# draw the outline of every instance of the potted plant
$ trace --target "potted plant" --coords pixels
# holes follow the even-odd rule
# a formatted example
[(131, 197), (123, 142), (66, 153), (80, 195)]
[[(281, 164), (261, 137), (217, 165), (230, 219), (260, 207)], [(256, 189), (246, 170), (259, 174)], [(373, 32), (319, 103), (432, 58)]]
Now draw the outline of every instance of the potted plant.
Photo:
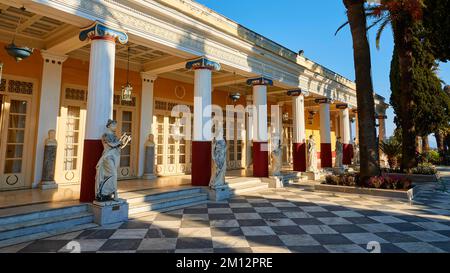
[(393, 169), (397, 168), (398, 164), (398, 160), (397, 160), (401, 153), (401, 145), (398, 141), (393, 138), (389, 138), (389, 139), (380, 143), (380, 147), (381, 151), (385, 154), (388, 159), (388, 163), (391, 169)]

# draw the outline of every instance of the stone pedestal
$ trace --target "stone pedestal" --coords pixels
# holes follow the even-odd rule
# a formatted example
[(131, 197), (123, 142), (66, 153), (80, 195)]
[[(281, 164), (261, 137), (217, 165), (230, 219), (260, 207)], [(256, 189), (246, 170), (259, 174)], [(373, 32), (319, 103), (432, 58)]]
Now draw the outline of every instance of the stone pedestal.
[(229, 189), (228, 185), (225, 185), (214, 188), (210, 188), (208, 191), (208, 194), (209, 200), (216, 201), (221, 201), (228, 200), (231, 196), (230, 187)]
[(309, 171), (307, 172), (305, 172), (306, 177), (307, 175), (308, 180), (312, 180), (315, 181), (320, 180), (321, 174), (320, 176), (320, 172), (316, 171), (313, 172)]
[(346, 168), (344, 167), (334, 167), (336, 168), (332, 168), (332, 173), (336, 175), (344, 174), (346, 170)]
[(145, 148), (145, 158), (144, 173), (143, 178), (149, 180), (151, 180), (156, 179), (156, 175), (154, 174), (155, 158), (155, 145), (147, 145)]
[(271, 176), (268, 178), (262, 178), (263, 181), (268, 183), (269, 184), (269, 188), (282, 188), (284, 187), (283, 178), (280, 174), (279, 176)]
[(124, 222), (128, 220), (128, 216), (129, 206), (127, 202), (122, 199), (117, 200), (119, 201), (110, 201), (102, 202), (94, 201), (92, 206), (92, 210), (94, 215), (94, 222), (97, 224), (102, 226), (105, 225), (117, 223)]
[(48, 130), (49, 137), (46, 141), (44, 152), (44, 158), (43, 162), (42, 175), (40, 187), (42, 190), (53, 189), (58, 188), (58, 184), (54, 181), (56, 160), (57, 144), (55, 138), (55, 130)]

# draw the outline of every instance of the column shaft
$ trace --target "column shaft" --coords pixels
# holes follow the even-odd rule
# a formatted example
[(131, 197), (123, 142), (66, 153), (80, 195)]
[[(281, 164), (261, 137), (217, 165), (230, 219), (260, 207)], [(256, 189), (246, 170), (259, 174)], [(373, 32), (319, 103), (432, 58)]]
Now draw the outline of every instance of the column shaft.
[(194, 95), (195, 104), (194, 105), (194, 128), (192, 146), (192, 185), (199, 186), (205, 186), (209, 185), (211, 174), (211, 168), (212, 164), (211, 159), (211, 142), (212, 138), (211, 127), (211, 95), (212, 89), (211, 78), (212, 74), (210, 69), (196, 69), (195, 72)]
[(254, 115), (253, 136), (253, 176), (258, 177), (268, 177), (269, 173), (268, 148), (268, 143), (267, 110), (267, 85), (253, 85), (253, 101), (256, 108)]
[(307, 168), (306, 163), (306, 136), (305, 127), (304, 104), (304, 95), (300, 95), (293, 98), (293, 171), (305, 172)]
[(44, 60), (41, 87), (39, 111), (37, 135), (37, 141), (35, 153), (36, 158), (35, 160), (34, 177), (33, 186), (37, 186), (41, 180), (44, 156), (45, 141), (48, 135), (48, 130), (57, 130), (57, 119), (59, 114), (62, 70), (62, 64), (67, 58), (67, 56), (55, 54), (42, 50), (41, 53)]
[(331, 138), (331, 134), (330, 111), (330, 103), (320, 103), (320, 129), (321, 149), (320, 153), (321, 163), (321, 168), (332, 168), (332, 159)]
[(84, 145), (80, 195), (80, 201), (85, 202), (90, 202), (94, 200), (95, 196), (95, 187), (96, 165), (102, 154), (103, 148), (101, 138), (105, 130), (108, 119), (112, 119), (114, 87), (115, 48), (115, 40), (98, 38), (92, 40), (91, 47), (88, 91), (87, 106), (86, 125)]
[(350, 122), (349, 111), (348, 107), (340, 110), (340, 115), (339, 113), (340, 121), (342, 138), (343, 148), (343, 164), (346, 165), (350, 165), (351, 163), (353, 150), (351, 142), (350, 129)]
[(156, 76), (145, 74), (147, 73), (141, 73), (142, 83), (141, 102), (140, 119), (141, 117), (140, 124), (139, 153), (138, 176), (141, 177), (144, 175), (145, 157), (145, 145), (149, 135), (153, 134), (152, 125), (153, 120), (154, 90), (154, 81), (156, 80)]

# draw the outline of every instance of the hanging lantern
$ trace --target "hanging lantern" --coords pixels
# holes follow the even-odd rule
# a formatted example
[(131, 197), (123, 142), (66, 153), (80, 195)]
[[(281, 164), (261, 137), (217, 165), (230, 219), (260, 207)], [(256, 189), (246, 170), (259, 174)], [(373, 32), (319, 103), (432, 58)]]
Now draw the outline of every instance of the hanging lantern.
[(288, 112), (284, 112), (282, 115), (283, 122), (284, 121), (288, 121), (289, 119), (289, 113)]
[(132, 92), (133, 88), (129, 81), (129, 62), (130, 64), (129, 58), (130, 52), (130, 48), (128, 45), (127, 53), (128, 51), (127, 62), (127, 81), (125, 85), (123, 86), (122, 87), (121, 100), (127, 102), (131, 102), (132, 100)]
[(230, 93), (229, 97), (233, 102), (234, 103), (239, 100), (241, 95), (240, 94), (239, 92), (236, 92), (231, 94)]
[(128, 83), (124, 86), (122, 86), (122, 90), (121, 99), (122, 101), (131, 102), (132, 100), (132, 92), (133, 88), (130, 83), (126, 82)]
[[(15, 39), (17, 35), (18, 30), (20, 26), (22, 17), (20, 15), (19, 17), (18, 24), (14, 35), (11, 43), (5, 46), (5, 49), (9, 55), (15, 59), (17, 63), (18, 62), (29, 57), (33, 52), (33, 48), (29, 48), (24, 46), (17, 46), (15, 43)], [(25, 11), (25, 7), (23, 7), (20, 9), (23, 13)]]

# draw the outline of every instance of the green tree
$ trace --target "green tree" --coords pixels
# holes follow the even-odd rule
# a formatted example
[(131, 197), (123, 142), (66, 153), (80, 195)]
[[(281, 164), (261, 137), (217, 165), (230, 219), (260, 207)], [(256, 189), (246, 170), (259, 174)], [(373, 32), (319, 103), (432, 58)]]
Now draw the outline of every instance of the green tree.
[(416, 25), (422, 18), (424, 5), (422, 0), (382, 0), (380, 5), (369, 8), (369, 14), (376, 19), (373, 25), (380, 25), (376, 36), (377, 46), (378, 48), (381, 34), (387, 25), (391, 25), (393, 30), (395, 47), (394, 53), (394, 57), (398, 62), (397, 66), (398, 74), (394, 80), (397, 84), (398, 92), (394, 95), (397, 103), (397, 122), (401, 125), (402, 135), (402, 154), (401, 169), (406, 172), (411, 172), (413, 168), (417, 165), (416, 158), (416, 142), (417, 130), (414, 121), (410, 117), (412, 110), (416, 107), (412, 91), (414, 87), (413, 85), (414, 73), (412, 69), (414, 62), (414, 29)]
[[(425, 138), (430, 134), (437, 131), (440, 128), (448, 125), (448, 121), (450, 117), (449, 109), (450, 103), (449, 97), (442, 89), (440, 80), (435, 72), (437, 67), (434, 56), (431, 51), (431, 45), (428, 39), (426, 38), (424, 29), (420, 23), (416, 23), (414, 27), (413, 38), (413, 61), (411, 70), (412, 72), (412, 90), (410, 90), (410, 95), (414, 103), (407, 118), (413, 121), (417, 135)], [(397, 114), (401, 111), (401, 91), (400, 86), (401, 78), (399, 70), (398, 48), (395, 45), (391, 66), (390, 81), (391, 79), (391, 104)], [(395, 121), (398, 127), (401, 127), (403, 123), (402, 116), (398, 115)]]
[(427, 31), (427, 36), (431, 43), (433, 55), (439, 60), (443, 62), (447, 62), (450, 58), (450, 18), (449, 14), (450, 8), (450, 0), (425, 0), (425, 6), (423, 20), (424, 26)]

